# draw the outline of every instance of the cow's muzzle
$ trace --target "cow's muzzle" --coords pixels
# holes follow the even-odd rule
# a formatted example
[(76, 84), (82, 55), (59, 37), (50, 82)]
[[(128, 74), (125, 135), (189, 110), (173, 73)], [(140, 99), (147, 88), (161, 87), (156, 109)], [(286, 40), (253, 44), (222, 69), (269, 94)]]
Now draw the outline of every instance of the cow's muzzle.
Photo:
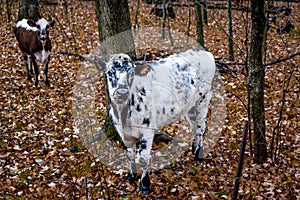
[(42, 40), (46, 40), (47, 39), (47, 35), (39, 35), (39, 39)]
[(118, 103), (123, 103), (127, 102), (128, 97), (129, 93), (129, 90), (127, 89), (117, 89), (114, 94), (114, 98), (117, 102)]

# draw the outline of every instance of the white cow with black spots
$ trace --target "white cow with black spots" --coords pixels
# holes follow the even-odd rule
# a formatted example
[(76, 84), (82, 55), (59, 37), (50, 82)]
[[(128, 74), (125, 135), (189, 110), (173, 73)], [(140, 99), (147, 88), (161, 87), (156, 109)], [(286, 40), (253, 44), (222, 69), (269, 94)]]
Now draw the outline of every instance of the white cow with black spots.
[(168, 57), (159, 61), (143, 63), (133, 63), (128, 55), (124, 54), (116, 54), (111, 56), (110, 60), (106, 63), (101, 63), (102, 70), (105, 70), (108, 82), (109, 95), (111, 100), (111, 105), (110, 114), (117, 130), (125, 144), (128, 157), (128, 180), (133, 181), (136, 177), (135, 157), (136, 151), (136, 145), (139, 141), (139, 161), (142, 171), (140, 182), (140, 191), (145, 194), (148, 194), (150, 190), (150, 181), (148, 173), (148, 168), (153, 140), (155, 134), (159, 129), (180, 119), (185, 116), (190, 123), (194, 137), (192, 146), (192, 150), (196, 160), (203, 160), (203, 138), (206, 128), (206, 120), (208, 109), (212, 94), (212, 82), (215, 72), (215, 63), (213, 55), (200, 47), (188, 50), (188, 51)]

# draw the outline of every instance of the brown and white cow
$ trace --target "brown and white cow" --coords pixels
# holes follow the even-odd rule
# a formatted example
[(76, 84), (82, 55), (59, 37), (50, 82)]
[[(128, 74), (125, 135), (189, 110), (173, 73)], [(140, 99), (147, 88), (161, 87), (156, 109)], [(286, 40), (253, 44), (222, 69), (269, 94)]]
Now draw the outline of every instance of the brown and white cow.
[(50, 86), (48, 79), (48, 65), (50, 57), (52, 47), (51, 42), (49, 36), (49, 27), (54, 26), (54, 22), (48, 23), (43, 17), (36, 22), (32, 20), (23, 19), (17, 22), (14, 32), (19, 45), (19, 47), (23, 54), (25, 63), (27, 70), (28, 80), (32, 81), (31, 80), (31, 76), (33, 75), (32, 63), (33, 64), (35, 76), (35, 84), (37, 87), (39, 80), (38, 81), (39, 72), (39, 68), (37, 64), (37, 60), (38, 61), (42, 62), (44, 69), (44, 80), (46, 86)]
[(148, 194), (150, 190), (150, 179), (148, 173), (148, 168), (153, 139), (156, 132), (161, 128), (176, 121), (185, 116), (190, 123), (194, 137), (192, 146), (192, 150), (196, 160), (203, 160), (203, 138), (206, 128), (206, 120), (208, 109), (212, 94), (212, 81), (215, 74), (215, 63), (213, 55), (200, 47), (188, 50), (188, 51), (168, 57), (159, 61), (134, 64), (128, 55), (124, 54), (116, 54), (111, 56), (110, 60), (106, 63), (100, 63), (102, 68), (106, 73), (111, 104), (110, 114), (117, 130), (125, 144), (128, 158), (128, 174), (127, 179), (132, 182), (136, 177), (136, 165), (135, 161), (136, 151), (136, 145), (139, 141), (139, 161), (142, 171), (140, 182), (140, 191), (145, 194)]

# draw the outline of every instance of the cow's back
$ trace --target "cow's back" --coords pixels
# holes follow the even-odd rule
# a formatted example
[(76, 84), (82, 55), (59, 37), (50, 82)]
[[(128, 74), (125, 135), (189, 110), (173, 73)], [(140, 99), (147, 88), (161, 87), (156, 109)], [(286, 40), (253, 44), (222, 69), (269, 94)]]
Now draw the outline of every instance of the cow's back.
[(209, 52), (203, 51), (189, 50), (189, 51), (171, 56), (158, 62), (152, 62), (148, 63), (150, 70), (146, 75), (136, 75), (134, 79), (132, 96), (130, 108), (130, 116), (129, 120), (132, 126), (144, 126), (154, 128), (160, 128), (177, 120), (186, 115), (186, 114), (194, 105), (198, 98), (202, 98), (205, 93), (210, 90), (213, 76), (214, 76), (215, 70), (214, 58)]

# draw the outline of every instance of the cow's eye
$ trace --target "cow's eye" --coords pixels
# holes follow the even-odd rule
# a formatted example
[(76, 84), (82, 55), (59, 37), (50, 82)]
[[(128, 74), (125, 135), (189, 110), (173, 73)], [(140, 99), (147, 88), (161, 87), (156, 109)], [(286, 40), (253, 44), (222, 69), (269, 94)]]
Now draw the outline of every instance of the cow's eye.
[(115, 69), (121, 69), (122, 67), (119, 62), (114, 62), (113, 65)]

